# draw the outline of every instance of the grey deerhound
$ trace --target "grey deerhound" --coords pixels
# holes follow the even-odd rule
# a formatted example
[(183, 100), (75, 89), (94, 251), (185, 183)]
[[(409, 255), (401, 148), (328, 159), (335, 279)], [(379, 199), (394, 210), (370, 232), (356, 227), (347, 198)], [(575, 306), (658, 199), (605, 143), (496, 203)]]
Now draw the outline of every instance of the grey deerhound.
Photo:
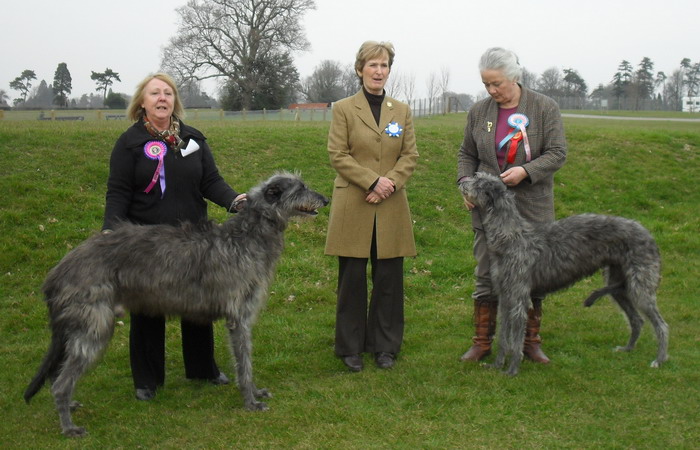
[(256, 399), (271, 397), (267, 389), (258, 389), (253, 382), (251, 330), (257, 315), (266, 300), (268, 287), (273, 277), (275, 266), (283, 250), (285, 230), (289, 219), (295, 216), (313, 216), (329, 202), (326, 197), (307, 188), (299, 176), (283, 172), (276, 174), (249, 191), (245, 208), (220, 225), (209, 222), (198, 224), (144, 226), (123, 224), (110, 234), (98, 234), (88, 239), (65, 256), (49, 273), (43, 285), (52, 335), (48, 351), (37, 373), (25, 391), (24, 398), (28, 402), (49, 378), (63, 433), (68, 436), (82, 436), (87, 432), (73, 423), (70, 411), (80, 404), (71, 400), (77, 380), (101, 355), (111, 339), (115, 323), (114, 309), (117, 305), (142, 314), (177, 316), (204, 322), (225, 318), (229, 332), (230, 347), (235, 360), (237, 382), (246, 408), (250, 410), (266, 410), (268, 405)]
[(639, 223), (625, 218), (592, 214), (575, 215), (549, 224), (533, 225), (525, 221), (516, 208), (513, 194), (498, 177), (484, 173), (478, 173), (460, 184), (460, 190), (467, 199), (479, 207), (492, 263), (491, 274), (499, 299), (498, 312), (501, 322), (499, 333), (499, 351), (492, 367), (503, 368), (507, 355), (511, 358), (506, 374), (516, 375), (523, 356), (522, 351), (528, 310), (532, 297), (540, 297), (570, 286), (603, 268), (607, 285), (593, 292), (583, 304), (590, 307), (599, 297), (610, 294), (625, 314), (632, 330), (627, 345), (615, 349), (628, 352), (634, 348), (644, 322), (639, 310), (649, 319), (655, 331), (658, 343), (657, 355), (650, 367), (658, 367), (668, 359), (667, 351), (669, 330), (656, 305), (656, 290), (660, 281), (660, 256), (658, 248), (651, 234)]

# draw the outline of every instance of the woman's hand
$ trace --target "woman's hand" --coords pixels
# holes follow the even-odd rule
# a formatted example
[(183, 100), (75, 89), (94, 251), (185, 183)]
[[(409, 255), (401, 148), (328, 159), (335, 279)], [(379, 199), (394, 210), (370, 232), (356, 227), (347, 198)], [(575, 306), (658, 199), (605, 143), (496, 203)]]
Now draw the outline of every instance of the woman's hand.
[(466, 196), (463, 196), (464, 203), (466, 207), (469, 211), (472, 211), (475, 207), (476, 206), (472, 203), (468, 201)]
[(516, 186), (525, 179), (528, 175), (527, 171), (523, 167), (517, 166), (519, 167), (513, 167), (503, 172), (500, 176), (503, 181), (507, 186), (512, 187)]
[(378, 204), (382, 202), (382, 198), (374, 191), (370, 191), (366, 198), (366, 202), (373, 204)]
[(246, 193), (242, 193), (235, 197), (231, 207), (230, 212), (236, 211), (237, 212), (241, 211), (245, 206), (247, 199), (247, 195)]
[(395, 190), (395, 186), (393, 182), (389, 179), (385, 177), (379, 177), (379, 178), (372, 192), (379, 196), (380, 200), (383, 200), (389, 197)]

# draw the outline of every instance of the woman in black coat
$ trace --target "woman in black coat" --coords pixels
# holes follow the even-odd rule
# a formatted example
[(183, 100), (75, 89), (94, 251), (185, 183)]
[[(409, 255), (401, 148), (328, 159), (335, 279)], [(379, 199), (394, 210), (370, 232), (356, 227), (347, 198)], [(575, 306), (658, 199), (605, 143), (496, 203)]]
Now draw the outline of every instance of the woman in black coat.
[[(239, 194), (226, 183), (219, 173), (203, 133), (181, 122), (184, 112), (174, 81), (167, 74), (159, 73), (146, 77), (138, 86), (127, 112), (134, 124), (119, 137), (112, 151), (107, 189), (103, 232), (108, 232), (123, 221), (146, 225), (163, 224), (176, 225), (183, 222), (195, 223), (207, 219), (207, 199), (229, 210), (233, 204), (242, 205), (246, 194)], [(130, 360), (136, 395), (139, 400), (149, 400), (155, 396), (156, 388), (163, 385), (165, 377), (165, 317), (131, 314), (130, 341)], [(181, 323), (184, 364), (186, 378), (208, 380), (215, 384), (227, 384), (229, 379), (218, 369), (214, 358), (213, 324), (199, 325), (183, 319)], [(158, 261), (153, 261), (152, 271), (159, 270)]]

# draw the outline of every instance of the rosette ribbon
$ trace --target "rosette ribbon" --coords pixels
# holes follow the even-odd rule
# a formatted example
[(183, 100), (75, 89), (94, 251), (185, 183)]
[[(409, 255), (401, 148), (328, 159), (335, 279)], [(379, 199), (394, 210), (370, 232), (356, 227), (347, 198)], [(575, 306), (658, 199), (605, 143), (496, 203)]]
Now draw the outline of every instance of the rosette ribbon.
[(164, 167), (164, 158), (167, 151), (167, 147), (165, 143), (161, 141), (148, 141), (144, 147), (144, 152), (147, 157), (152, 160), (157, 160), (158, 164), (154, 173), (151, 181), (144, 191), (146, 193), (150, 192), (158, 181), (160, 181), (161, 193), (161, 198), (163, 197), (166, 187)]
[(526, 162), (531, 161), (531, 151), (527, 134), (526, 129), (529, 123), (529, 120), (526, 115), (519, 113), (515, 113), (510, 115), (507, 122), (512, 127), (511, 131), (499, 144), (499, 150), (510, 140), (510, 145), (507, 154), (507, 161), (512, 164), (515, 160), (518, 145), (520, 140), (523, 140), (526, 154)]
[(396, 122), (391, 122), (385, 127), (384, 131), (391, 137), (398, 137), (402, 134), (403, 128)]

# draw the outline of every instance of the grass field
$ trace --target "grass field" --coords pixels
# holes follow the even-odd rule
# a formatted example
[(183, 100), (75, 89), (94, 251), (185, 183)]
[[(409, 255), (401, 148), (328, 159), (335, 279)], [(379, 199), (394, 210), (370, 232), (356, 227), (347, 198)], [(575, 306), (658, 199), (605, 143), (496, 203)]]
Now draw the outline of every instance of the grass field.
[[(406, 260), (406, 336), (397, 366), (389, 372), (376, 369), (368, 357), (365, 371), (351, 375), (333, 355), (336, 259), (322, 255), (329, 208), (313, 220), (291, 224), (269, 301), (254, 331), (254, 356), (257, 385), (271, 389), (270, 412), (247, 413), (235, 387), (187, 381), (184, 377), (177, 320), (168, 323), (166, 384), (153, 402), (135, 401), (128, 362), (128, 317), (117, 330), (104, 360), (79, 382), (76, 396), (85, 406), (73, 415), (76, 423), (87, 428), (90, 436), (78, 441), (63, 438), (49, 389), (42, 390), (28, 406), (21, 396), (47, 348), (49, 337), (40, 286), (47, 272), (65, 253), (101, 227), (109, 155), (113, 143), (126, 126), (126, 121), (76, 122), (0, 121), (0, 413), (0, 448), (691, 448), (699, 447), (700, 353), (698, 295), (700, 291), (700, 191), (696, 182), (700, 169), (700, 127), (695, 123), (565, 119), (569, 150), (567, 165), (557, 173), (555, 191), (558, 217), (591, 211), (634, 218), (649, 228), (658, 241), (663, 256), (663, 277), (658, 304), (671, 329), (670, 361), (657, 371), (648, 367), (657, 350), (651, 327), (645, 325), (637, 350), (628, 354), (612, 353), (612, 347), (625, 343), (629, 332), (622, 316), (607, 299), (586, 310), (581, 301), (603, 281), (597, 275), (546, 299), (543, 323), (543, 347), (553, 362), (548, 367), (524, 361), (519, 377), (510, 378), (475, 364), (464, 364), (457, 360), (470, 343), (473, 257), (468, 217), (454, 183), (457, 157), (465, 116), (460, 114), (415, 121), (421, 160), (408, 188), (419, 256)], [(192, 120), (207, 135), (223, 176), (238, 190), (245, 190), (278, 169), (300, 170), (310, 186), (330, 196), (333, 176), (325, 148), (328, 122), (224, 122)], [(226, 373), (232, 376), (223, 323), (216, 323), (217, 359)], [(217, 222), (227, 218), (224, 212), (211, 207), (210, 214)]]

